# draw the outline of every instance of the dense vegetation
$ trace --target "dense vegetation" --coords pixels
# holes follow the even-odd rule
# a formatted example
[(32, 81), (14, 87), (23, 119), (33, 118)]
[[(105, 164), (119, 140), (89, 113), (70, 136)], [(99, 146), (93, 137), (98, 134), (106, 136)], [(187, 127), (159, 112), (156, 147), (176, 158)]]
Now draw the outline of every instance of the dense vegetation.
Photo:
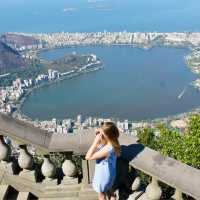
[(8, 86), (12, 85), (12, 82), (17, 78), (21, 78), (22, 80), (32, 78), (30, 79), (34, 79), (40, 74), (47, 74), (49, 69), (57, 70), (61, 73), (67, 72), (71, 70), (80, 68), (88, 64), (88, 62), (91, 57), (88, 55), (78, 55), (68, 54), (70, 55), (66, 55), (63, 57), (53, 61), (42, 60), (36, 59), (31, 62), (28, 67), (24, 68), (18, 68), (8, 69), (4, 70), (2, 74), (6, 73), (10, 73), (10, 75), (5, 77), (0, 78), (0, 87), (3, 86)]
[(45, 70), (43, 66), (38, 62), (34, 62), (36, 63), (32, 63), (28, 68), (24, 68), (12, 69), (6, 71), (6, 73), (10, 73), (10, 75), (5, 77), (0, 78), (0, 87), (4, 86), (8, 86), (12, 85), (12, 82), (18, 78), (21, 78), (22, 80), (32, 78), (30, 79), (35, 79), (38, 75), (39, 74), (43, 73)]
[(157, 128), (158, 129), (160, 133), (159, 137), (154, 136), (154, 130), (148, 128), (142, 129), (139, 132), (139, 139), (142, 144), (156, 150), (161, 152), (162, 154), (167, 155), (180, 161), (196, 168), (200, 169), (200, 115), (196, 114), (195, 115), (191, 115), (189, 118), (188, 126), (185, 132), (180, 134), (177, 130), (173, 130), (166, 127), (162, 125), (158, 125)]
[[(160, 133), (158, 137), (155, 134), (155, 130), (148, 128), (141, 129), (138, 134), (140, 143), (162, 153), (164, 155), (169, 156), (193, 167), (200, 169), (200, 115), (196, 114), (190, 116), (189, 119), (188, 126), (184, 133), (180, 133), (179, 131), (167, 128), (163, 125), (157, 125), (157, 128)], [(160, 183), (163, 192), (162, 199), (168, 199), (174, 193), (174, 189), (162, 183)], [(147, 185), (151, 178), (141, 172), (140, 171), (140, 175), (142, 179), (143, 185)], [(184, 195), (184, 200), (190, 200), (193, 198)]]
[(59, 72), (64, 73), (64, 72), (72, 70), (76, 68), (80, 68), (88, 64), (88, 62), (91, 57), (88, 55), (69, 54), (68, 55), (67, 53), (64, 57), (60, 58), (57, 59), (49, 62), (45, 62), (45, 67), (48, 69), (58, 70)]

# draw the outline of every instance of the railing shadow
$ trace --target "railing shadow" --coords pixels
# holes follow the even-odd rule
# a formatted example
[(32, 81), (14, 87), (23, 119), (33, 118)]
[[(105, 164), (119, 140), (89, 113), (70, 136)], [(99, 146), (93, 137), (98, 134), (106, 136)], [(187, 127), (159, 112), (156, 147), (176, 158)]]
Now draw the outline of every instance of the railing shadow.
[(113, 186), (112, 190), (116, 191), (117, 190), (118, 192), (119, 200), (124, 200), (128, 199), (129, 195), (133, 193), (132, 186), (133, 183), (135, 179), (138, 175), (137, 176), (137, 171), (132, 167), (129, 164), (129, 162), (133, 160), (139, 153), (143, 151), (144, 147), (143, 145), (139, 144), (133, 144), (129, 145), (121, 145), (121, 155), (117, 160), (116, 178)]
[(121, 145), (121, 157), (126, 160), (130, 162), (131, 161), (141, 152), (143, 151), (145, 147), (141, 144), (133, 144), (129, 145)]

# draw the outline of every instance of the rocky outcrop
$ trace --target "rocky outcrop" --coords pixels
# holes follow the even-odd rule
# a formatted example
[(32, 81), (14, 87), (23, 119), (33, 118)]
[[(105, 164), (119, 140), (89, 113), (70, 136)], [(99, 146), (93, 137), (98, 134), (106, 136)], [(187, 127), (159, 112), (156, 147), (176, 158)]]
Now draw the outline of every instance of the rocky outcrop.
[(0, 40), (5, 43), (12, 47), (12, 48), (17, 49), (21, 47), (26, 46), (24, 47), (37, 45), (39, 44), (39, 40), (38, 40), (33, 37), (27, 35), (21, 34), (10, 33), (6, 33), (2, 35), (1, 34)]
[(17, 68), (26, 67), (27, 65), (27, 61), (23, 58), (22, 57), (18, 52), (10, 47), (5, 43), (1, 41), (0, 42), (0, 71)]

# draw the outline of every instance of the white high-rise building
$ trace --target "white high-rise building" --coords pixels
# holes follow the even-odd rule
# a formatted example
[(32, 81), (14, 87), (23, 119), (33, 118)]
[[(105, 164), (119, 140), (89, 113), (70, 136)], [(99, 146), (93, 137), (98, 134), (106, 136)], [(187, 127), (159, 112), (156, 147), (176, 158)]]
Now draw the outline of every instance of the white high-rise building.
[(63, 127), (60, 125), (58, 125), (57, 128), (57, 133), (62, 134), (63, 134)]
[(91, 116), (90, 118), (89, 116), (88, 121), (89, 126), (93, 126), (93, 120)]
[(56, 128), (57, 124), (57, 122), (56, 118), (53, 118), (52, 121), (52, 127), (55, 128)]
[(97, 126), (98, 124), (98, 122), (96, 118), (94, 118), (92, 124), (93, 122), (93, 126)]
[(72, 120), (70, 119), (66, 119), (62, 121), (62, 127), (64, 128), (71, 129), (72, 127)]
[(63, 128), (63, 134), (68, 134), (68, 129), (67, 128)]
[(128, 132), (129, 128), (129, 124), (128, 120), (124, 120), (124, 128), (125, 132)]
[(22, 83), (21, 84), (21, 80), (22, 79), (18, 78), (14, 81), (13, 82), (13, 87), (16, 89), (21, 89)]
[(51, 79), (52, 79), (52, 69), (49, 69), (48, 72), (48, 78)]
[(116, 124), (118, 129), (120, 129), (118, 130), (123, 132), (124, 130), (124, 124), (122, 122), (118, 121), (117, 120), (117, 124)]
[(98, 125), (100, 126), (104, 121), (104, 119), (103, 118), (99, 118), (98, 121)]
[(77, 122), (80, 126), (82, 124), (83, 120), (82, 119), (82, 115), (78, 115), (77, 118)]
[(51, 80), (59, 78), (60, 76), (59, 72), (55, 70), (49, 69), (48, 72), (48, 78)]

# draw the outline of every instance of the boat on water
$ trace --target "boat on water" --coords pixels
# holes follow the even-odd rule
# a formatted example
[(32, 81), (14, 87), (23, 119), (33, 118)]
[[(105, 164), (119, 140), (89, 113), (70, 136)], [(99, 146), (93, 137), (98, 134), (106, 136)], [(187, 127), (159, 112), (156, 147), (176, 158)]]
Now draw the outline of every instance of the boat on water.
[(74, 7), (67, 7), (63, 9), (63, 12), (72, 12), (78, 10)]
[(178, 99), (181, 99), (185, 93), (186, 91), (186, 87), (185, 87), (182, 92), (178, 95)]

